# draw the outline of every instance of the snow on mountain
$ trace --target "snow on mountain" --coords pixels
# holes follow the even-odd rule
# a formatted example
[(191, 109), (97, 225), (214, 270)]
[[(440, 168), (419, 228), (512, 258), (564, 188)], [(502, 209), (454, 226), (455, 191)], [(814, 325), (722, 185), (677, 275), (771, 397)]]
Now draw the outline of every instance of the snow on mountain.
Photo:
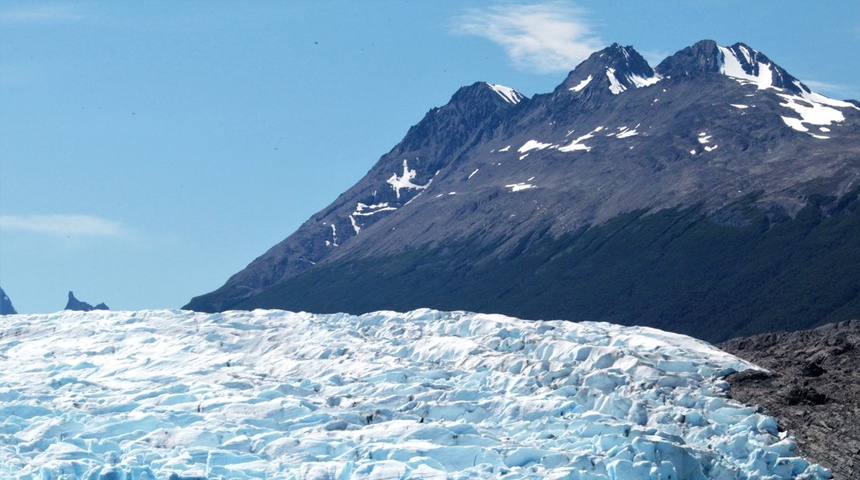
[[(614, 94), (619, 94), (627, 90), (625, 83), (632, 84), (636, 88), (640, 88), (652, 85), (660, 80), (659, 76), (644, 77), (636, 75), (629, 75), (625, 77), (626, 82), (619, 81), (615, 74), (615, 69), (611, 68), (607, 68), (606, 73), (608, 79), (610, 83), (610, 91)], [(570, 89), (575, 91), (576, 87)]]
[[(652, 85), (660, 81), (662, 77), (654, 72), (645, 59), (630, 46), (624, 47), (616, 43), (593, 54), (573, 70), (559, 89), (561, 91), (580, 93), (590, 85), (597, 85), (595, 89), (602, 90), (608, 89), (613, 95), (618, 95), (630, 89), (636, 89)], [(598, 80), (592, 84), (593, 78)]]
[[(739, 44), (733, 49), (727, 47), (719, 46), (717, 47), (722, 55), (722, 65), (721, 72), (728, 76), (750, 82), (757, 85), (759, 89), (775, 88), (775, 73), (770, 62), (760, 61), (756, 61), (753, 57), (758, 57), (759, 53), (750, 49), (744, 45)], [(736, 54), (735, 49), (741, 53)]]
[(779, 105), (788, 108), (801, 118), (786, 116), (781, 117), (787, 126), (801, 132), (806, 132), (817, 139), (827, 139), (831, 137), (809, 132), (809, 126), (818, 126), (818, 132), (829, 132), (828, 126), (845, 121), (844, 113), (838, 109), (852, 108), (856, 110), (860, 109), (849, 102), (834, 100), (820, 94), (809, 91), (800, 82), (796, 82), (797, 87), (806, 89), (799, 95), (779, 94), (786, 102)]
[(577, 92), (581, 91), (584, 88), (592, 81), (593, 77), (594, 76), (590, 75), (589, 76), (576, 85), (572, 87), (568, 88), (568, 90), (572, 91)]
[(643, 327), (622, 327), (605, 323), (529, 322), (503, 316), (421, 310), (406, 313), (380, 312), (357, 316), (259, 311), (204, 314), (185, 311), (74, 312), (6, 317), (0, 331), (0, 357), (5, 365), (0, 380), (0, 477), (27, 479), (128, 479), (209, 478), (394, 479), (497, 478), (662, 479), (829, 478), (827, 471), (796, 456), (794, 441), (778, 432), (774, 419), (726, 398), (725, 374), (752, 366), (693, 338)]
[(416, 176), (416, 172), (414, 169), (410, 169), (408, 165), (408, 160), (404, 159), (403, 162), (403, 171), (401, 176), (398, 176), (395, 172), (387, 181), (387, 182), (395, 192), (397, 199), (400, 199), (401, 189), (409, 189), (422, 190), (427, 188), (430, 182), (424, 185), (419, 185), (412, 182)]
[[(849, 108), (860, 109), (849, 102), (835, 100), (814, 92), (776, 65), (759, 52), (743, 44), (739, 43), (731, 47), (717, 46), (721, 56), (721, 73), (736, 79), (743, 84), (753, 84), (759, 89), (776, 89), (784, 100), (780, 105), (791, 110), (801, 118), (786, 116), (781, 117), (787, 126), (801, 132), (809, 132), (807, 125), (825, 126), (844, 121), (844, 114), (837, 108)], [(813, 137), (827, 140), (827, 136), (810, 133)]]
[(520, 102), (525, 97), (520, 93), (512, 88), (497, 84), (488, 83), (487, 85), (494, 91), (500, 95), (505, 101), (512, 104), (516, 104)]

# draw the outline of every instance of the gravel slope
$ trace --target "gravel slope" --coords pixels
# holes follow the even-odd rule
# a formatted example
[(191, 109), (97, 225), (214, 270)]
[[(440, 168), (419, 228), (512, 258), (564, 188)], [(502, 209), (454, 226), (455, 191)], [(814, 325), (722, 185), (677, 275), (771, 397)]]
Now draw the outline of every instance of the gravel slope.
[(733, 398), (749, 404), (759, 404), (778, 420), (779, 426), (794, 435), (804, 456), (832, 469), (836, 479), (856, 479), (860, 477), (860, 411), (860, 319), (824, 325), (812, 330), (772, 333), (733, 339), (719, 345), (722, 349), (770, 370), (770, 374), (749, 370), (728, 376)]

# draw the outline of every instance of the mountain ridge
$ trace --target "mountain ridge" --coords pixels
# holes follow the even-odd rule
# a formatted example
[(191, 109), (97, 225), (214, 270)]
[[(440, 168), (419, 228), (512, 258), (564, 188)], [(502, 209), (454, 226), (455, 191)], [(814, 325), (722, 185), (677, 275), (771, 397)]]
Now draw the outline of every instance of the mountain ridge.
[[(527, 249), (596, 227), (636, 210), (651, 214), (667, 209), (697, 207), (706, 216), (736, 210), (751, 198), (757, 215), (772, 216), (774, 212), (791, 219), (809, 205), (813, 195), (842, 198), (860, 184), (857, 136), (860, 115), (855, 104), (817, 95), (762, 54), (741, 43), (726, 48), (704, 40), (667, 58), (654, 69), (632, 48), (615, 44), (595, 54), (575, 68), (553, 92), (511, 101), (502, 93), (515, 91), (481, 81), (457, 91), (447, 105), (433, 109), (353, 187), (213, 293), (194, 298), (186, 307), (205, 311), (254, 307), (253, 298), (266, 290), (326, 265), (345, 265), (363, 259), (395, 259), (412, 252), (472, 246), (483, 256), (452, 258), (451, 268), (472, 271), (474, 266), (499, 261), (523, 246)], [(268, 305), (290, 309), (290, 303)]]

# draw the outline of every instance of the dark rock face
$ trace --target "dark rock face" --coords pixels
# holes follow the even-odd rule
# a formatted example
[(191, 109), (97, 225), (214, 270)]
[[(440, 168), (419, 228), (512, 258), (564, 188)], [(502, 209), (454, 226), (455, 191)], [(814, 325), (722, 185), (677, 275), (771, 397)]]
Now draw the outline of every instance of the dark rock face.
[(71, 290), (68, 295), (68, 301), (65, 310), (81, 311), (104, 310), (109, 310), (108, 306), (104, 303), (99, 303), (98, 305), (94, 306), (88, 303), (80, 301), (75, 297)]
[(856, 479), (860, 468), (860, 396), (860, 319), (824, 325), (813, 330), (764, 334), (751, 337), (735, 338), (719, 345), (723, 349), (769, 370), (769, 373), (748, 371), (728, 376), (732, 397), (748, 404), (759, 404), (778, 419), (780, 427), (796, 437), (801, 451), (806, 458), (831, 468), (836, 479)]
[(0, 289), (0, 315), (5, 315), (18, 314), (14, 307), (10, 299), (1, 287)]
[[(705, 40), (673, 55), (653, 70), (633, 48), (611, 45), (577, 66), (553, 92), (526, 98), (506, 88), (481, 82), (459, 89), (447, 105), (432, 109), (357, 184), (213, 292), (192, 299), (186, 308), (204, 311), (263, 308), (358, 313), (379, 309), (406, 310), (419, 307), (504, 313), (524, 318), (585, 319), (654, 326), (714, 341), (771, 330), (804, 328), (860, 316), (860, 281), (855, 273), (860, 256), (860, 107), (817, 97), (764, 55), (741, 43), (726, 48)], [(839, 119), (821, 126), (802, 116), (812, 107)]]
[(709, 40), (704, 40), (683, 49), (671, 56), (663, 60), (657, 67), (661, 74), (673, 77), (684, 77), (707, 73), (718, 73), (720, 68), (721, 60), (721, 56), (716, 42)]

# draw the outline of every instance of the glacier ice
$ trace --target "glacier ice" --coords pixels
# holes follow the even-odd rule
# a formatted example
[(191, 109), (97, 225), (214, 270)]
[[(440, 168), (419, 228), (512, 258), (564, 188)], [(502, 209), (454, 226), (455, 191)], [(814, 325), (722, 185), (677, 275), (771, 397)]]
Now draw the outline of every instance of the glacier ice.
[(446, 478), (663, 479), (830, 478), (827, 471), (798, 457), (792, 440), (780, 435), (772, 418), (727, 398), (723, 375), (754, 367), (701, 341), (649, 328), (555, 321), (525, 321), (503, 316), (422, 310), (406, 313), (380, 312), (357, 316), (343, 314), (325, 315), (263, 310), (206, 314), (183, 311), (85, 312), (8, 316), (0, 327), (0, 478), (136, 480), (177, 478), (372, 479)]

